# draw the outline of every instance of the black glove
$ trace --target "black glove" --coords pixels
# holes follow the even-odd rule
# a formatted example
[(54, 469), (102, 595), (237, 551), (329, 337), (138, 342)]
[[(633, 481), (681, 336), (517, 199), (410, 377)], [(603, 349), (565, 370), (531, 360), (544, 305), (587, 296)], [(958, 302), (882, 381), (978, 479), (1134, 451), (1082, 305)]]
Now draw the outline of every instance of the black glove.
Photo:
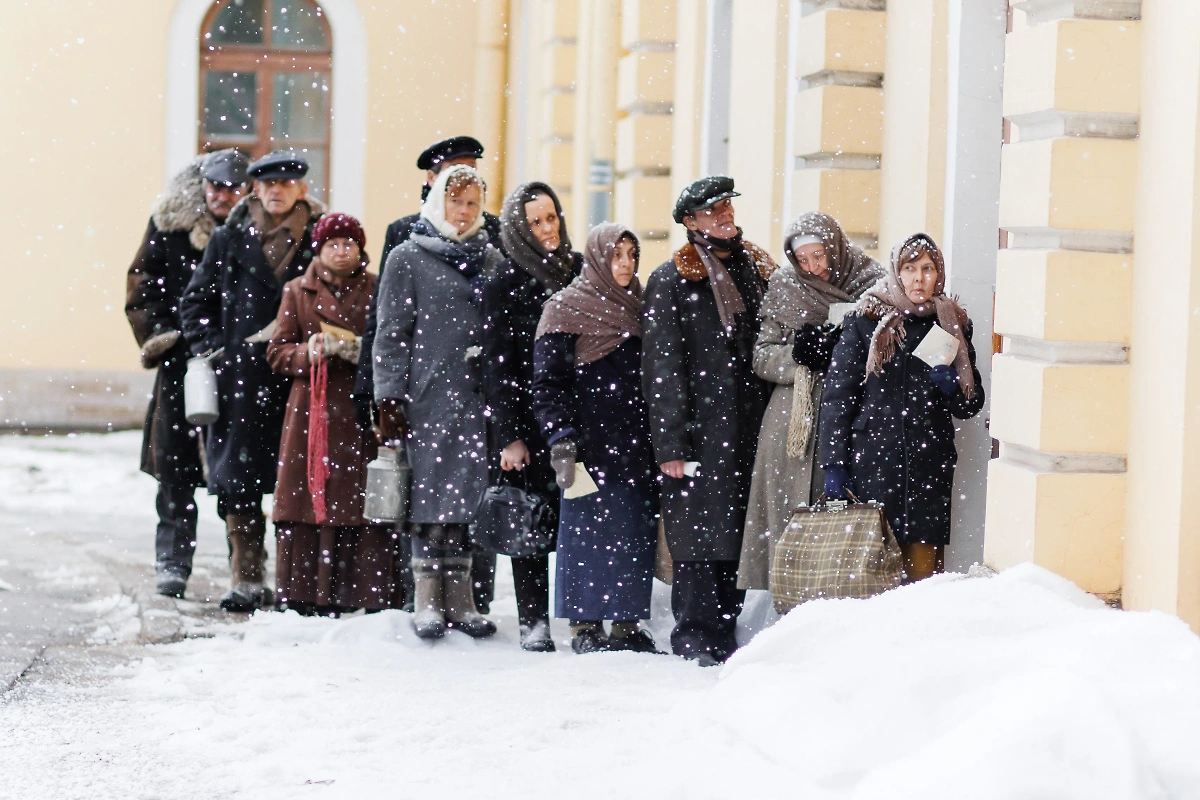
[(938, 365), (930, 369), (928, 374), (930, 379), (943, 395), (950, 397), (959, 387), (957, 370), (953, 366), (947, 365)]
[(399, 399), (383, 399), (378, 405), (380, 414), (380, 425), (382, 437), (385, 442), (402, 439), (406, 436), (409, 426)]
[(842, 465), (833, 465), (825, 467), (825, 478), (824, 493), (828, 499), (847, 499), (847, 489), (853, 492), (853, 481), (846, 467)]
[(815, 372), (826, 372), (830, 365), (834, 348), (840, 336), (840, 328), (830, 323), (817, 326), (807, 323), (795, 332), (793, 351), (793, 360)]
[(556, 483), (562, 489), (569, 489), (575, 481), (575, 468), (577, 452), (576, 443), (570, 439), (560, 439), (551, 446), (551, 462), (556, 474)]

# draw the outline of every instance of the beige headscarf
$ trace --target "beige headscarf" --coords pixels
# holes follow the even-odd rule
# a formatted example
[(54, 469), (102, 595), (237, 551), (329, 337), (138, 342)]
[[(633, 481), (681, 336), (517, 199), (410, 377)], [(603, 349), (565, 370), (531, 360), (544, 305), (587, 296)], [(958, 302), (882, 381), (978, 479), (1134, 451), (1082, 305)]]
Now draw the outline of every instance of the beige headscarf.
[[(944, 294), (946, 277), (944, 257), (939, 247), (927, 233), (914, 233), (892, 248), (890, 272), (867, 291), (859, 303), (858, 312), (878, 322), (872, 337), (866, 367), (867, 376), (881, 374), (884, 366), (894, 357), (896, 348), (906, 337), (904, 321), (907, 316), (927, 317), (936, 314), (938, 325), (959, 339), (959, 345), (954, 364), (963, 393), (968, 399), (974, 395), (975, 385), (965, 332), (969, 317), (956, 299)], [(922, 251), (927, 252), (937, 267), (938, 275), (932, 299), (919, 305), (912, 303), (905, 294), (899, 275), (902, 266), (916, 259)]]
[(536, 334), (537, 339), (549, 333), (565, 333), (578, 334), (575, 356), (577, 364), (591, 363), (605, 357), (630, 338), (641, 337), (642, 288), (636, 274), (628, 287), (621, 287), (612, 273), (613, 255), (620, 240), (626, 236), (633, 242), (636, 254), (640, 246), (637, 236), (624, 226), (614, 223), (602, 223), (591, 230), (584, 252), (584, 264), (581, 274), (546, 303)]

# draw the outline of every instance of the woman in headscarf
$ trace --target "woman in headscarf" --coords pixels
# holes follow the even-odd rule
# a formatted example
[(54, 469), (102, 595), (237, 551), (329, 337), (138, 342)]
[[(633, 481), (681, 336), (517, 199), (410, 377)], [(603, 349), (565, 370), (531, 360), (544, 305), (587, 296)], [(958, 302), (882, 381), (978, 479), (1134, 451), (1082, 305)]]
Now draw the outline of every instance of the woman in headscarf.
[(381, 433), (385, 443), (405, 438), (412, 475), (408, 519), (412, 540), (416, 633), (423, 638), (441, 638), (449, 626), (476, 638), (493, 635), (496, 626), (479, 613), (473, 600), (468, 532), (486, 486), (486, 410), (482, 392), (481, 356), (483, 319), (479, 298), (486, 268), (496, 253), (482, 229), (485, 185), (474, 168), (458, 164), (439, 172), (408, 240), (391, 251), (380, 277), (377, 331), (373, 350), (376, 400), (380, 410)]
[(853, 303), (885, 273), (881, 265), (848, 240), (836, 219), (819, 212), (808, 212), (795, 219), (784, 232), (784, 249), (788, 261), (770, 277), (762, 308), (762, 327), (755, 348), (753, 365), (757, 376), (776, 384), (761, 427), (751, 487), (737, 582), (740, 589), (769, 589), (770, 564), (775, 542), (783, 531), (795, 506), (820, 496), (824, 478), (820, 469), (814, 469), (815, 442), (825, 374), (840, 330), (829, 318), (833, 306)]
[[(599, 490), (576, 498), (562, 499), (555, 590), (555, 615), (570, 619), (573, 651), (580, 653), (608, 650), (656, 651), (653, 639), (637, 625), (640, 619), (649, 619), (657, 533), (657, 467), (650, 439), (648, 414), (641, 389), (642, 288), (637, 277), (639, 245), (636, 235), (621, 225), (606, 223), (593, 228), (587, 241), (582, 274), (545, 305), (534, 350), (533, 406), (550, 449), (558, 486), (565, 490), (589, 478)], [(605, 635), (603, 620), (613, 620), (611, 635)]]
[(274, 372), (293, 377), (279, 452), (279, 466), (272, 513), (277, 529), (276, 607), (332, 616), (353, 608), (382, 609), (395, 605), (398, 573), (394, 536), (387, 526), (370, 525), (362, 518), (366, 463), (376, 456), (377, 445), (371, 432), (358, 422), (351, 396), (368, 306), (376, 280), (366, 269), (365, 235), (357, 219), (343, 214), (327, 214), (315, 225), (311, 239), (316, 254), (304, 275), (285, 284), (275, 330), (265, 354)]
[[(822, 407), (818, 460), (825, 470), (825, 492), (831, 497), (846, 497), (848, 490), (863, 501), (881, 501), (903, 555), (908, 581), (922, 580), (942, 568), (951, 528), (951, 494), (956, 460), (953, 418), (970, 419), (982, 409), (984, 393), (971, 340), (972, 326), (964, 308), (944, 291), (946, 277), (943, 253), (929, 235), (917, 232), (893, 248), (889, 272), (865, 294), (853, 315), (847, 317), (829, 369)], [(932, 366), (913, 354), (935, 325), (955, 340), (951, 363)]]
[[(501, 239), (508, 258), (497, 266), (483, 286), (484, 338), (484, 383), (489, 411), (489, 480), (498, 483), (502, 478), (544, 497), (557, 508), (559, 494), (550, 460), (549, 448), (534, 417), (532, 390), (535, 334), (546, 300), (569, 284), (579, 272), (582, 258), (572, 250), (560, 202), (549, 185), (535, 181), (517, 187), (506, 199), (501, 214)], [(522, 646), (527, 651), (548, 652), (555, 650), (550, 633), (548, 555), (511, 559)]]

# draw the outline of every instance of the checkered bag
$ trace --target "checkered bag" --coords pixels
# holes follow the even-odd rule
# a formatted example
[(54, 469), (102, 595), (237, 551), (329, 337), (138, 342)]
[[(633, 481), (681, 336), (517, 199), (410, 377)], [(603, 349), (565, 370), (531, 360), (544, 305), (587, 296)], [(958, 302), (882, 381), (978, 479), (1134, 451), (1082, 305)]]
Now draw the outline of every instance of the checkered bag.
[(775, 610), (782, 614), (805, 601), (821, 598), (866, 598), (899, 586), (902, 581), (902, 555), (880, 504), (874, 502), (862, 503), (852, 496), (850, 501), (826, 501), (823, 496), (814, 506), (802, 505), (794, 511), (787, 527), (775, 545), (770, 578)]

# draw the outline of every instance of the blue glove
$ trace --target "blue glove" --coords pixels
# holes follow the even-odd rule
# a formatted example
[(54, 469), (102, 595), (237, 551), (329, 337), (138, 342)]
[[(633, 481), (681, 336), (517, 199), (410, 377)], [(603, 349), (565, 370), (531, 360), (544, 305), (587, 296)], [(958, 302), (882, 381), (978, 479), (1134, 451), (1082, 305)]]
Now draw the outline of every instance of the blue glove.
[(853, 490), (852, 479), (846, 467), (842, 465), (832, 465), (825, 468), (825, 478), (824, 493), (828, 499), (847, 499), (847, 489)]
[(940, 365), (931, 368), (928, 374), (929, 378), (944, 396), (950, 397), (959, 388), (957, 371), (953, 366), (945, 365)]

